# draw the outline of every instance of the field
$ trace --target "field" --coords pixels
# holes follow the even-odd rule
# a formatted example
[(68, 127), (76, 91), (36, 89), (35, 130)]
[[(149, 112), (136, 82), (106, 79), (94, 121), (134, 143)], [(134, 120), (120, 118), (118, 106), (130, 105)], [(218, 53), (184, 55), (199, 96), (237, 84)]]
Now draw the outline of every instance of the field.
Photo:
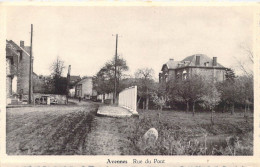
[[(179, 111), (161, 111), (151, 110), (147, 111), (143, 110), (138, 110), (140, 115), (139, 119), (127, 119), (125, 125), (126, 126), (121, 126), (121, 130), (125, 132), (128, 138), (131, 142), (132, 152), (128, 152), (125, 154), (160, 155), (253, 155), (253, 115), (251, 112), (246, 120), (242, 112), (232, 115), (229, 113), (215, 113), (215, 122), (213, 126), (211, 123), (211, 113), (203, 112), (198, 113), (194, 116), (190, 113)], [(140, 142), (143, 134), (151, 127), (157, 128), (159, 135), (158, 139), (153, 147), (148, 147), (141, 143)]]
[[(243, 117), (243, 113), (236, 113), (232, 115), (229, 113), (215, 113), (215, 124), (211, 126), (210, 117), (210, 113), (203, 112), (196, 114), (193, 118), (192, 114), (180, 111), (174, 111), (138, 110), (140, 117), (121, 118), (98, 117), (96, 114), (99, 104), (90, 102), (83, 102), (72, 105), (66, 106), (31, 107), (21, 108), (7, 108), (7, 154), (12, 155), (253, 155), (253, 115), (251, 112), (247, 120)], [(159, 136), (155, 144), (149, 147), (141, 142), (141, 138), (146, 131), (153, 127), (158, 130)]]

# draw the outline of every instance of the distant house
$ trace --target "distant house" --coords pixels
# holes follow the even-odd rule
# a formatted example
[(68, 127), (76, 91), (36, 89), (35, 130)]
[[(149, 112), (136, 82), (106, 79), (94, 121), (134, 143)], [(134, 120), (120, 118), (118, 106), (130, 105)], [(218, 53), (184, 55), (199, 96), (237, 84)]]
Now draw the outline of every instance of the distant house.
[(77, 84), (76, 82), (75, 89), (75, 97), (80, 97), (86, 99), (91, 99), (91, 97), (93, 94), (93, 86), (92, 77), (86, 77), (82, 78)]
[(167, 63), (163, 64), (161, 71), (162, 71), (159, 75), (159, 82), (166, 82), (170, 79), (174, 79), (178, 78), (185, 79), (189, 77), (190, 76), (197, 74), (212, 80), (213, 81), (217, 82), (221, 81), (220, 82), (225, 80), (225, 73), (227, 68), (226, 68), (217, 62), (217, 57), (213, 57), (213, 59), (212, 59), (205, 55), (201, 54), (195, 54), (197, 55), (192, 55), (187, 57), (181, 61), (174, 61), (174, 59), (170, 59)]

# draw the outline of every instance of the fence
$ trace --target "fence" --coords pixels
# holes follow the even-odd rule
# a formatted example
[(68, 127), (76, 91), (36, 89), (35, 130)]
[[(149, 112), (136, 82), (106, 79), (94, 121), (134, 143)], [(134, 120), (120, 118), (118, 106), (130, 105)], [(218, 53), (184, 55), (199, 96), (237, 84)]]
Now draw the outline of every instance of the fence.
[(123, 107), (129, 110), (134, 114), (138, 114), (137, 111), (137, 86), (132, 86), (134, 87), (130, 87), (125, 89), (119, 93), (119, 103), (118, 101), (119, 106)]

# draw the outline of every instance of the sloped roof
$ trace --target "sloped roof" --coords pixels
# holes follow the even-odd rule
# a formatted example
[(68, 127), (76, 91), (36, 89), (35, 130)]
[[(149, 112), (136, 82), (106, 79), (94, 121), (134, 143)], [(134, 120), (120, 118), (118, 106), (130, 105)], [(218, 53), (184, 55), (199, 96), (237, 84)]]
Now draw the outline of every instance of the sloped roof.
[[(181, 60), (179, 65), (178, 68), (182, 67), (195, 66), (196, 66), (196, 56), (200, 56), (200, 63), (199, 67), (205, 67), (205, 63), (208, 63), (208, 67), (213, 67), (213, 59), (207, 56), (208, 55), (200, 54), (194, 54), (196, 55), (192, 55), (185, 58), (182, 61)], [(217, 66), (214, 67), (218, 67), (225, 68), (225, 67), (218, 63), (217, 62)]]
[(6, 57), (13, 57), (14, 55), (19, 56), (19, 54), (16, 48), (8, 41), (6, 41)]
[(79, 76), (72, 76), (74, 75), (70, 76), (70, 82), (75, 82), (81, 79), (81, 77)]
[(92, 79), (92, 77), (86, 77), (82, 78), (78, 83), (77, 81), (76, 85), (84, 83), (86, 80)]
[(168, 69), (176, 69), (178, 66), (179, 61), (175, 61), (172, 59), (169, 60), (169, 61), (162, 66), (162, 71), (165, 65), (166, 66), (167, 66)]
[(7, 39), (6, 41), (9, 46), (10, 44), (13, 50), (16, 50), (17, 53), (17, 50), (22, 50), (26, 55), (30, 56), (30, 54), (24, 49), (15, 43), (14, 41), (10, 40), (8, 41)]

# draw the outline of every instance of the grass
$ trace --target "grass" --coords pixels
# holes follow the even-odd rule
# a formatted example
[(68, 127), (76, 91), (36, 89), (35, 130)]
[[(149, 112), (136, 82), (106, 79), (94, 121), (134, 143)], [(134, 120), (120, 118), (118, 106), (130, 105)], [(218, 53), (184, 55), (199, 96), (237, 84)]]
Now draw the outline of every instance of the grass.
[[(125, 120), (120, 127), (121, 132), (125, 134), (125, 136), (129, 141), (129, 146), (134, 149), (128, 149), (123, 150), (124, 154), (129, 155), (253, 155), (253, 114), (251, 113), (247, 120), (243, 117), (243, 113), (235, 113), (233, 116), (228, 113), (215, 113), (215, 124), (211, 125), (210, 113), (205, 112), (197, 113), (193, 118), (192, 114), (180, 111), (175, 111), (139, 110), (139, 119), (131, 118), (125, 118)], [(148, 147), (143, 143), (141, 141), (143, 134), (152, 127), (157, 128), (159, 135), (158, 139), (152, 147)]]

